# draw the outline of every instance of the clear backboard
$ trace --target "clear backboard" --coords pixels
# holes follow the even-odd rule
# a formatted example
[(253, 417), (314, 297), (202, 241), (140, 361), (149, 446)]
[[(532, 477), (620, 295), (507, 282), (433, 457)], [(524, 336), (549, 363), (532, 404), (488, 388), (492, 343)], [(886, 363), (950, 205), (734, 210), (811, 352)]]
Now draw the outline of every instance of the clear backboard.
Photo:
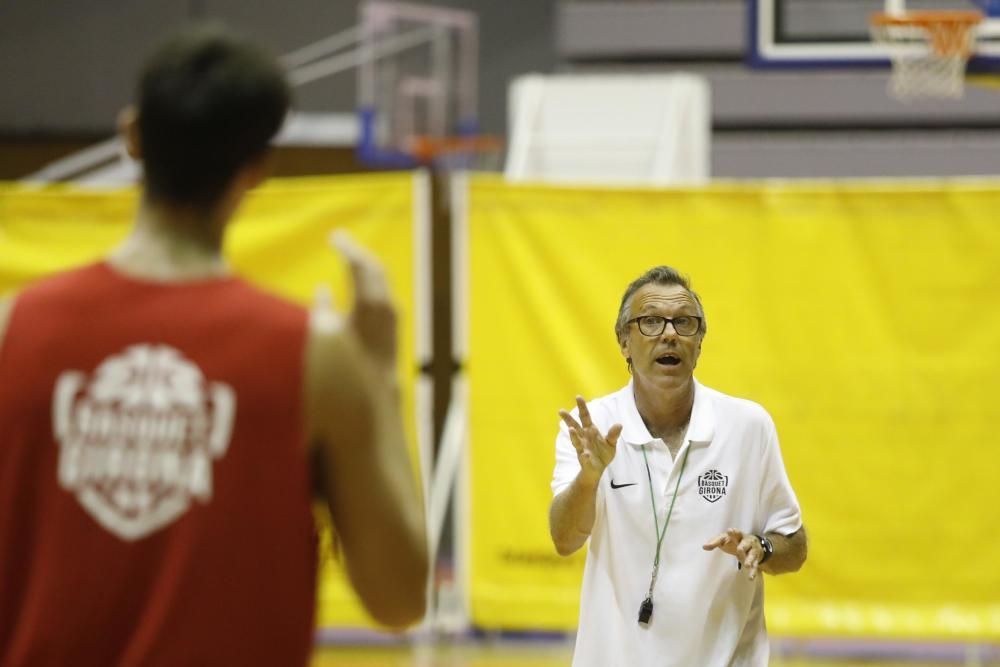
[(478, 21), (474, 12), (431, 5), (383, 0), (366, 0), (359, 5), (361, 57), (358, 69), (359, 113), (360, 134), (358, 153), (361, 159), (375, 166), (402, 167), (493, 149), (493, 144), (480, 134), (477, 110), (478, 82)]
[(977, 10), (986, 16), (978, 29), (976, 51), (969, 62), (968, 71), (973, 72), (1000, 70), (1000, 0), (908, 0), (904, 3), (900, 0), (749, 0), (749, 59), (752, 66), (764, 68), (811, 67), (889, 66), (889, 55), (886, 47), (873, 39), (869, 23), (872, 15), (881, 12), (955, 10)]
[(358, 127), (357, 156), (372, 167), (409, 168), (423, 163), (462, 168), (476, 163), (476, 158), (499, 151), (499, 139), (481, 135), (477, 110), (478, 84), (478, 19), (473, 11), (390, 0), (361, 0), (358, 5), (360, 23), (281, 56), (292, 84), (298, 86), (344, 72), (356, 71), (358, 95)]

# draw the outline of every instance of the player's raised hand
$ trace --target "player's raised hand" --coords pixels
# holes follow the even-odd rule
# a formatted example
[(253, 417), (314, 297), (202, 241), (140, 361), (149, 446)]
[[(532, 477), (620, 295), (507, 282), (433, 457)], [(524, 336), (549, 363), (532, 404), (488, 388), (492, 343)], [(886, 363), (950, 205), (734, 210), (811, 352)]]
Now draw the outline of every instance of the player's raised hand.
[(349, 324), (363, 345), (375, 361), (390, 368), (395, 368), (397, 349), (397, 316), (383, 268), (377, 259), (361, 246), (345, 231), (339, 230), (331, 235), (331, 244), (347, 259), (354, 288), (354, 303), (348, 318)]

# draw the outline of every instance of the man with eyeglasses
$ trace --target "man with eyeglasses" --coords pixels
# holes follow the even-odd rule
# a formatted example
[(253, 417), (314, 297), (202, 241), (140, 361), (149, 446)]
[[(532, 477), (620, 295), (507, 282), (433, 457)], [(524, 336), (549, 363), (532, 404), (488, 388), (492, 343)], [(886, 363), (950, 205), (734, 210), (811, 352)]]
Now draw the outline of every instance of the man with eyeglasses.
[(553, 542), (560, 555), (570, 555), (590, 540), (582, 587), (580, 617), (573, 667), (643, 666), (672, 667), (767, 666), (769, 651), (763, 613), (763, 573), (776, 574), (797, 571), (806, 559), (807, 543), (799, 505), (784, 469), (774, 423), (762, 406), (702, 386), (693, 377), (707, 328), (702, 303), (685, 278), (669, 266), (651, 268), (626, 288), (614, 330), (632, 378), (622, 390), (588, 403), (578, 395), (573, 412), (560, 411), (562, 422), (557, 439), (550, 526)]

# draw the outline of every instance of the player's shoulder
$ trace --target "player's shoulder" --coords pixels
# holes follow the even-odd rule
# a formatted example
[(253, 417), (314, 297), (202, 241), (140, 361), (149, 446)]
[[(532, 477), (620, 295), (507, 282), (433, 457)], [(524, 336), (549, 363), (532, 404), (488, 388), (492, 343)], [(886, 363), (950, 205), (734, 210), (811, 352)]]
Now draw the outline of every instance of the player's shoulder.
[(313, 390), (323, 392), (329, 390), (333, 385), (342, 383), (345, 377), (355, 377), (361, 352), (357, 338), (350, 331), (344, 315), (331, 309), (316, 306), (306, 311), (307, 323), (307, 348), (306, 361), (308, 376)]
[(306, 397), (307, 401), (306, 426), (310, 434), (309, 441), (311, 447), (331, 442), (331, 434), (336, 433), (348, 421), (370, 413), (372, 408), (371, 369), (362, 361), (365, 354), (356, 335), (352, 333), (344, 320), (339, 314), (315, 308), (309, 311), (308, 335), (305, 358)]
[(102, 263), (93, 263), (82, 266), (39, 277), (26, 283), (17, 293), (17, 300), (22, 302), (31, 301), (55, 301), (71, 299), (76, 299), (81, 291), (85, 291), (94, 278), (102, 271)]
[(0, 350), (2, 346), (15, 315), (15, 307), (21, 312), (26, 308), (33, 312), (52, 312), (68, 306), (77, 306), (80, 293), (80, 285), (87, 283), (92, 275), (99, 270), (100, 264), (91, 264), (64, 271), (39, 277), (24, 284), (16, 291), (0, 296)]
[(305, 334), (308, 320), (308, 309), (296, 302), (253, 284), (242, 278), (236, 278), (230, 283), (234, 292), (227, 301), (232, 305), (239, 301), (250, 311), (247, 321), (252, 321), (258, 326), (264, 328), (294, 331)]

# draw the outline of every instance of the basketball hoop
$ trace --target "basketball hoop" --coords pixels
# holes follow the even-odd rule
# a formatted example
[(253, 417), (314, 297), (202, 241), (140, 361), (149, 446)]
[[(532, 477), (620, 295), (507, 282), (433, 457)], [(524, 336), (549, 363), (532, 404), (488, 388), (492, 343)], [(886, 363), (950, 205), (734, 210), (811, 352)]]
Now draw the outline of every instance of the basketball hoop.
[(872, 15), (870, 22), (873, 38), (886, 46), (892, 62), (893, 71), (890, 86), (891, 95), (904, 100), (919, 97), (942, 97), (957, 98), (963, 96), (965, 67), (976, 46), (976, 29), (984, 17), (977, 11), (918, 11), (899, 14), (879, 13)]
[(416, 135), (408, 141), (407, 151), (421, 164), (431, 164), (450, 169), (493, 169), (496, 165), (490, 164), (490, 159), (499, 155), (503, 148), (503, 143), (500, 138), (488, 135), (451, 136), (439, 137), (424, 135)]

